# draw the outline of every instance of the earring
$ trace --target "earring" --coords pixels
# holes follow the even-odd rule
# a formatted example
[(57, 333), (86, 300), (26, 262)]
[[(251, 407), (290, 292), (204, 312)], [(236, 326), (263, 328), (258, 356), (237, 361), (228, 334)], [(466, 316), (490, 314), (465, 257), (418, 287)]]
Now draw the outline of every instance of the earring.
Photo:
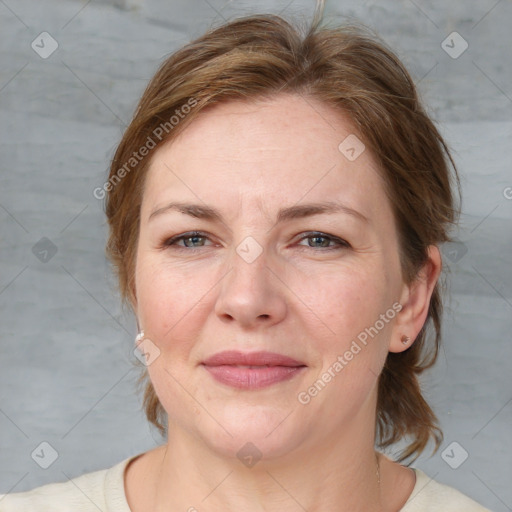
[(410, 339), (411, 338), (405, 335), (402, 335), (401, 340), (402, 344), (407, 345), (409, 343)]
[(144, 339), (144, 332), (142, 329), (137, 335), (135, 339), (136, 344), (137, 344), (142, 340)]

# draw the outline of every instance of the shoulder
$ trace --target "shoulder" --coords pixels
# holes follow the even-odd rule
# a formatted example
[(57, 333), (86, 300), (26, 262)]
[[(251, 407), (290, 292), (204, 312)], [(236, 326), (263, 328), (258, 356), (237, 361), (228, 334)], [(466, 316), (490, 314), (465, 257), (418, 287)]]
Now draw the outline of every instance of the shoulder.
[(434, 480), (418, 469), (414, 469), (416, 476), (416, 483), (410, 496), (400, 512), (459, 512), (462, 510), (465, 512), (492, 512), (454, 488), (440, 483)]
[(100, 510), (107, 512), (130, 512), (125, 498), (123, 477), (125, 466), (135, 457), (130, 457), (110, 468), (84, 474), (65, 482), (47, 484), (25, 492), (4, 494), (0, 494), (0, 512), (39, 512), (43, 511), (48, 512), (96, 512)]

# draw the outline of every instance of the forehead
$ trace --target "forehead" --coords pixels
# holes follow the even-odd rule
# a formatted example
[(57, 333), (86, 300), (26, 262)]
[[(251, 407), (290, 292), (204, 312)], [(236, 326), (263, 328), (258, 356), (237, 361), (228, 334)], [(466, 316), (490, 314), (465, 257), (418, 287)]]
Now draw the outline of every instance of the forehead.
[(255, 99), (248, 101), (238, 100), (212, 105), (202, 111), (189, 127), (171, 143), (175, 148), (175, 157), (183, 150), (187, 151), (187, 146), (194, 145), (195, 155), (188, 153), (188, 157), (199, 158), (211, 154), (234, 159), (239, 157), (246, 161), (247, 157), (266, 159), (271, 158), (272, 151), (290, 151), (290, 157), (324, 153), (338, 156), (337, 147), (341, 140), (355, 131), (349, 117), (316, 99), (294, 94), (281, 94), (271, 98)]
[(243, 198), (244, 204), (278, 202), (280, 206), (296, 203), (302, 199), (319, 200), (332, 199), (341, 194), (344, 200), (368, 204), (359, 206), (371, 209), (378, 203), (385, 201), (381, 176), (369, 151), (365, 150), (354, 159), (347, 158), (345, 141), (349, 141), (358, 153), (363, 146), (356, 137), (354, 127), (348, 116), (315, 99), (287, 94), (256, 101), (231, 101), (212, 106), (205, 110), (176, 138), (158, 149), (153, 156), (146, 184), (145, 199), (153, 203), (174, 199), (167, 196), (172, 193), (195, 200), (199, 199), (209, 203), (230, 202), (238, 205)]

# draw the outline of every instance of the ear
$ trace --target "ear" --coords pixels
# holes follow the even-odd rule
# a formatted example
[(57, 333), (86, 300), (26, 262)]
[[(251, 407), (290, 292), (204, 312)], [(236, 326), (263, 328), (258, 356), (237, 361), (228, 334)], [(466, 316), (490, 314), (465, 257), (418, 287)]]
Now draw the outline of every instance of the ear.
[[(405, 350), (410, 347), (416, 338), (424, 324), (428, 314), (431, 296), (440, 275), (442, 267), (442, 262), (440, 252), (437, 246), (433, 245), (428, 247), (428, 258), (426, 262), (420, 270), (414, 281), (409, 284), (404, 283), (400, 303), (403, 307), (398, 314), (393, 329), (392, 339), (390, 340), (389, 351), (397, 353)], [(405, 336), (410, 340), (406, 343), (402, 343), (401, 339)]]

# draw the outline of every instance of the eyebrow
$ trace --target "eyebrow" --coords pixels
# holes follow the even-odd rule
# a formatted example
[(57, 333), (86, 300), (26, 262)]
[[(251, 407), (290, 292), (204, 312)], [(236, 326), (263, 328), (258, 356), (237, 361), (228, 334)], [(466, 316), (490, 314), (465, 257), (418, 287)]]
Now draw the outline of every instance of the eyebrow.
[[(277, 224), (294, 219), (298, 219), (321, 214), (331, 214), (341, 212), (350, 215), (363, 222), (369, 223), (369, 219), (360, 212), (340, 203), (334, 202), (319, 202), (300, 205), (296, 205), (280, 209), (277, 216)], [(164, 206), (156, 209), (149, 216), (148, 221), (157, 216), (172, 211), (177, 211), (183, 214), (191, 216), (195, 218), (216, 222), (225, 223), (221, 213), (215, 208), (205, 205), (195, 204), (180, 202), (172, 202)]]

